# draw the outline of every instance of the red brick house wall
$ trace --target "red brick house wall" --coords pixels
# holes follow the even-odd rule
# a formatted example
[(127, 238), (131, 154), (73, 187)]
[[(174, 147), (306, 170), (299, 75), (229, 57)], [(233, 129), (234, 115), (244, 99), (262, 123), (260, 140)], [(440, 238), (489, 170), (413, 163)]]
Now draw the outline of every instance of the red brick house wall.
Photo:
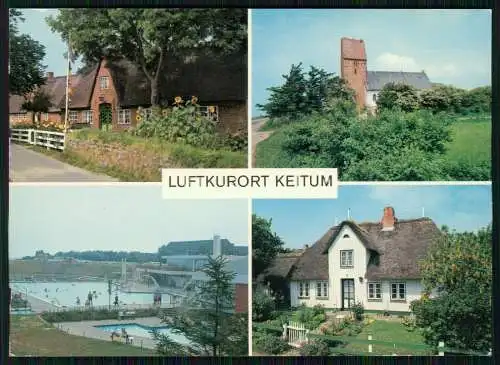
[(246, 284), (236, 284), (235, 287), (235, 312), (238, 313), (244, 313), (248, 312), (248, 285)]
[(341, 43), (341, 76), (355, 92), (356, 102), (359, 108), (363, 108), (366, 104), (367, 71), (367, 63), (364, 40), (346, 38), (342, 38)]
[[(118, 120), (117, 115), (118, 97), (114, 86), (110, 71), (106, 67), (106, 60), (103, 60), (100, 64), (95, 81), (90, 103), (90, 109), (93, 111), (92, 116), (92, 128), (100, 128), (99, 113), (99, 109), (100, 104), (106, 103), (111, 105), (112, 117), (112, 123), (114, 128)], [(100, 77), (104, 77), (104, 76), (108, 77), (108, 89), (101, 89), (100, 81)]]

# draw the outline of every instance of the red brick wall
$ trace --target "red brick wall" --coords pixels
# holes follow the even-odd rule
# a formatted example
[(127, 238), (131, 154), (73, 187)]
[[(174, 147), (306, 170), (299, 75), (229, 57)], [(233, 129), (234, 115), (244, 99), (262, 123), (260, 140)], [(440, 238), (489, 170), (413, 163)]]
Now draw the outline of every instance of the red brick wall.
[(248, 312), (248, 285), (246, 284), (236, 284), (235, 287), (235, 309), (236, 313), (244, 313)]
[(247, 131), (248, 126), (247, 122), (248, 118), (247, 111), (247, 102), (225, 102), (218, 105), (219, 113), (219, 127), (218, 129), (222, 132), (235, 133), (242, 130)]
[[(117, 120), (117, 106), (118, 100), (116, 90), (114, 86), (110, 71), (106, 67), (106, 61), (102, 60), (98, 73), (96, 77), (95, 83), (91, 98), (90, 107), (93, 112), (93, 116), (92, 118), (93, 122), (92, 127), (95, 128), (100, 128), (99, 115), (99, 105), (102, 103), (108, 103), (111, 105), (112, 113), (112, 118), (113, 128), (116, 124)], [(107, 89), (101, 89), (99, 78), (102, 76), (107, 76), (109, 81)], [(100, 97), (103, 97), (103, 101), (100, 100)]]
[[(341, 76), (356, 93), (356, 102), (359, 108), (365, 107), (366, 101), (367, 70), (366, 64), (366, 60), (356, 59), (348, 59), (342, 48), (341, 49)], [(352, 47), (359, 47), (363, 49), (363, 54), (365, 54), (364, 50), (365, 46), (363, 40), (350, 40)]]

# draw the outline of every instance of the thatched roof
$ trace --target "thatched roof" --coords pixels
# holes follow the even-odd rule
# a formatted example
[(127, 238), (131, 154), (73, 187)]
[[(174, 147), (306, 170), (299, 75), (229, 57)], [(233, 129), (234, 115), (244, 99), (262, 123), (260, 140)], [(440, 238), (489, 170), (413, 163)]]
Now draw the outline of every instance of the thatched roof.
[(304, 251), (302, 250), (297, 250), (290, 253), (283, 253), (278, 255), (273, 261), (271, 265), (267, 268), (257, 277), (257, 281), (262, 283), (266, 283), (266, 278), (271, 277), (277, 277), (288, 278), (290, 273), (293, 266), (298, 260)]
[(306, 250), (294, 266), (290, 276), (292, 280), (328, 280), (328, 249), (344, 226), (349, 226), (361, 240), (371, 255), (379, 258), (367, 267), (366, 278), (370, 280), (383, 279), (419, 279), (421, 276), (418, 264), (419, 260), (425, 257), (429, 247), (442, 233), (430, 218), (420, 218), (407, 220), (397, 220), (392, 231), (383, 231), (380, 222), (369, 222), (357, 224), (351, 221), (345, 221), (338, 225), (329, 229), (313, 246)]

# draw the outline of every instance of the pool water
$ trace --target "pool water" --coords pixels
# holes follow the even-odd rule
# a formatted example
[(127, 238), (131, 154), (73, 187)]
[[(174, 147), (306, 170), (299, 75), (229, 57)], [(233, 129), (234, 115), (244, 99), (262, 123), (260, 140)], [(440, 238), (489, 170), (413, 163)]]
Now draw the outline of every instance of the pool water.
[(115, 331), (121, 334), (121, 330), (124, 328), (129, 335), (147, 338), (153, 338), (152, 330), (157, 329), (160, 334), (164, 334), (169, 336), (173, 340), (181, 344), (189, 344), (189, 341), (182, 335), (177, 334), (173, 333), (171, 329), (167, 327), (150, 327), (141, 325), (134, 323), (125, 323), (127, 324), (105, 325), (98, 325), (94, 326), (94, 327), (110, 333)]
[(17, 310), (11, 310), (10, 313), (12, 315), (31, 315), (36, 313), (28, 309), (19, 309)]

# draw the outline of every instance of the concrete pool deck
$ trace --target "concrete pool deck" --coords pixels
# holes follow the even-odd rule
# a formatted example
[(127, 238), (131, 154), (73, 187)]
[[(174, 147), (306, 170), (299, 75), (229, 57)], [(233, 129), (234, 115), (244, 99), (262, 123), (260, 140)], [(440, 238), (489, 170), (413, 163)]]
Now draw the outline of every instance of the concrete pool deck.
[[(66, 322), (54, 323), (54, 327), (55, 327), (69, 334), (102, 340), (111, 341), (111, 333), (94, 327), (95, 326), (111, 325), (130, 324), (136, 324), (151, 327), (158, 327), (165, 326), (158, 317), (144, 317), (142, 318), (120, 320), (110, 320), (92, 321), (70, 322)], [(144, 348), (155, 349), (157, 344), (152, 340), (154, 339), (134, 335), (133, 338), (133, 346), (141, 347), (141, 344)], [(118, 339), (114, 341), (123, 341)]]

